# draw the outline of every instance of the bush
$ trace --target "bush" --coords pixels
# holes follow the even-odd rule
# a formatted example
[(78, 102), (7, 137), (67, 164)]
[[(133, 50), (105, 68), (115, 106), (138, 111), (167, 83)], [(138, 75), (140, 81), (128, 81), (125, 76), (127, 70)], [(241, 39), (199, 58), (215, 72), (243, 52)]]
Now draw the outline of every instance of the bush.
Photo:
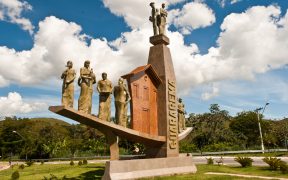
[(72, 159), (70, 162), (71, 167), (72, 166), (74, 166), (74, 161)]
[(79, 167), (80, 166), (83, 164), (81, 160), (78, 162)]
[(83, 165), (87, 165), (88, 163), (88, 162), (85, 158), (83, 161)]
[(25, 167), (24, 163), (23, 165), (22, 163), (20, 166), (19, 164), (19, 169), (22, 169), (22, 171)]
[(13, 172), (11, 176), (11, 179), (14, 180), (18, 180), (20, 177), (20, 175), (18, 171), (17, 170)]
[(262, 159), (264, 162), (268, 164), (271, 170), (277, 170), (280, 165), (281, 159), (274, 157), (266, 157)]
[(279, 164), (280, 170), (283, 174), (287, 174), (288, 172), (288, 164), (286, 162), (282, 161), (280, 161), (280, 166)]
[(206, 158), (208, 166), (209, 165), (213, 165), (214, 164), (214, 160), (211, 156), (210, 158)]
[(240, 163), (242, 167), (248, 167), (252, 166), (253, 159), (252, 159), (248, 157), (241, 157), (239, 156), (233, 160), (237, 161), (236, 162)]
[(34, 161), (26, 161), (25, 164), (29, 167), (33, 165), (34, 163)]

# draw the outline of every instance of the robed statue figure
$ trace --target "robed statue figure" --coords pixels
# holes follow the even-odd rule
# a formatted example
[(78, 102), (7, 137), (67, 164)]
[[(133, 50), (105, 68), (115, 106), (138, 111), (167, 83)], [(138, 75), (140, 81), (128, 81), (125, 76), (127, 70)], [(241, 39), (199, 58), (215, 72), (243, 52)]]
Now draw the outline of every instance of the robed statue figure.
[(62, 73), (61, 78), (62, 80), (63, 78), (62, 93), (62, 105), (65, 106), (73, 108), (74, 96), (74, 81), (76, 74), (74, 69), (72, 69), (73, 65), (72, 61), (68, 61), (66, 67), (68, 68)]

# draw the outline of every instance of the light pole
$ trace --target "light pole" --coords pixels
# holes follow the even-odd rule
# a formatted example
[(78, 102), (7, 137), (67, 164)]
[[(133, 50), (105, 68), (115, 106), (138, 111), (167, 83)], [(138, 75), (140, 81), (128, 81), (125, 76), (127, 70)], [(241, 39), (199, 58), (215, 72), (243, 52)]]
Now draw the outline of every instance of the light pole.
[[(25, 140), (25, 139), (21, 134), (14, 130), (12, 132), (20, 136), (21, 137), (24, 142)], [(25, 156), (26, 162), (27, 160), (27, 154), (26, 152)], [(26, 143), (26, 142), (25, 141), (25, 143)]]
[(264, 148), (264, 144), (263, 139), (261, 126), (260, 121), (260, 116), (259, 111), (262, 110), (262, 114), (261, 112), (262, 116), (265, 110), (267, 105), (269, 105), (269, 103), (266, 103), (264, 107), (258, 108), (255, 110), (257, 113), (258, 124), (260, 136), (261, 144), (261, 149), (263, 154), (265, 150)]

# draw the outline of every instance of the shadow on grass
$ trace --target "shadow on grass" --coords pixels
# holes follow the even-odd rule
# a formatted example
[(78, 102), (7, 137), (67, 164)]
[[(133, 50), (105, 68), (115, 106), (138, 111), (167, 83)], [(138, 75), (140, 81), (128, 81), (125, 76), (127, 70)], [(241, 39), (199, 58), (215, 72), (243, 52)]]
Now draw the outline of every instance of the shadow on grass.
[[(101, 178), (104, 174), (105, 167), (101, 166), (97, 166), (97, 167), (92, 167), (94, 168), (96, 168), (96, 170), (87, 171), (87, 172), (80, 174), (77, 178), (77, 179), (86, 180), (96, 180), (101, 179)], [(91, 167), (89, 167), (87, 168), (93, 168)]]

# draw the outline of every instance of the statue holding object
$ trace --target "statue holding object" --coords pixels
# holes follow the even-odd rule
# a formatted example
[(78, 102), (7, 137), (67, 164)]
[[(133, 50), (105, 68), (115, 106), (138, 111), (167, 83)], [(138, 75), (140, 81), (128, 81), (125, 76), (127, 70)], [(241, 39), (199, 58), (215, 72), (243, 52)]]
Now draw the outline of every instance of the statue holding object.
[(125, 87), (123, 78), (120, 78), (118, 81), (118, 86), (115, 86), (113, 91), (115, 102), (115, 107), (116, 111), (115, 114), (116, 124), (118, 124), (122, 126), (127, 127), (127, 114), (128, 106), (127, 108), (128, 103), (131, 99), (129, 92), (126, 87)]
[(97, 84), (97, 90), (99, 93), (99, 112), (98, 117), (103, 120), (108, 121), (110, 121), (111, 111), (111, 97), (110, 95), (112, 92), (113, 87), (111, 81), (107, 79), (107, 73), (103, 72), (102, 75), (102, 80), (99, 80)]
[(80, 70), (80, 76), (78, 80), (78, 85), (81, 87), (80, 94), (78, 101), (78, 110), (84, 113), (91, 113), (92, 101), (92, 97), (91, 88), (93, 92), (92, 85), (96, 82), (96, 78), (93, 72), (90, 68), (90, 61), (88, 60), (87, 59), (84, 63), (84, 68), (83, 66)]
[(63, 78), (62, 93), (62, 105), (73, 108), (74, 96), (74, 81), (76, 74), (74, 69), (72, 69), (73, 65), (72, 61), (68, 61), (66, 67), (68, 68), (62, 73), (61, 78), (62, 80)]

